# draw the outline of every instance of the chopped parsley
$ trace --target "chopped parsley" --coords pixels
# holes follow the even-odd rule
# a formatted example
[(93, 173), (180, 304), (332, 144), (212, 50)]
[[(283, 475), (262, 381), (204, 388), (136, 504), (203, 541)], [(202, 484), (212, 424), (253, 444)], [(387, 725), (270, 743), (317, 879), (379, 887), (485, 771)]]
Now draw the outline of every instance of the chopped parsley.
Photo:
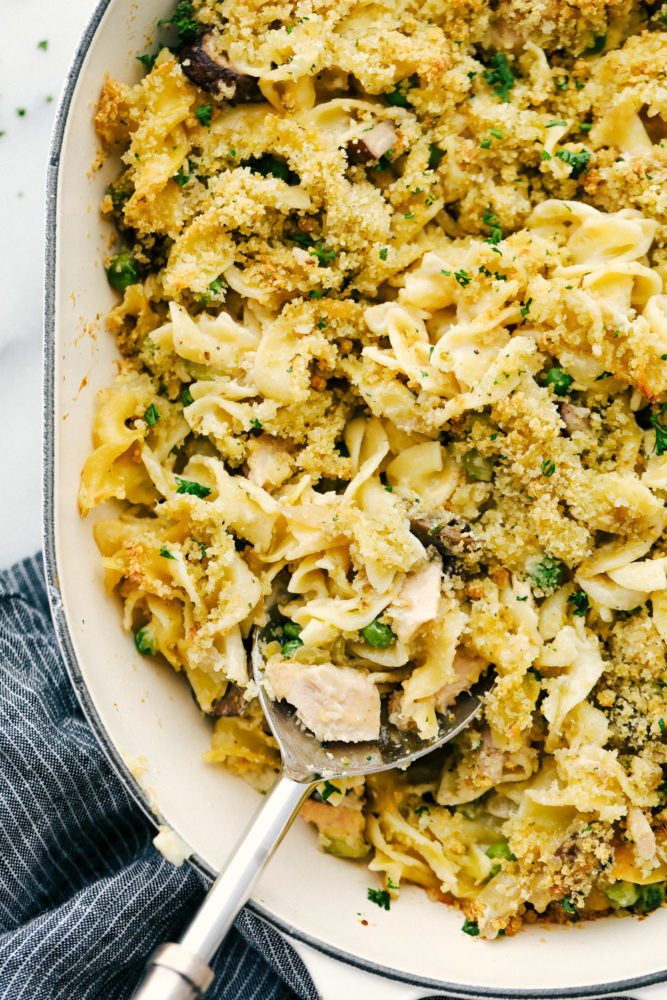
[(207, 546), (202, 542), (198, 540), (191, 536), (190, 537), (192, 542), (199, 547), (200, 553), (200, 561), (207, 557)]
[(604, 379), (609, 377), (613, 377), (613, 373), (605, 370), (593, 380), (596, 382)]
[(445, 151), (441, 149), (434, 144), (429, 144), (429, 151), (428, 168), (432, 170), (437, 169), (445, 155)]
[(333, 794), (339, 791), (339, 789), (329, 781), (325, 779), (323, 791), (320, 793), (322, 802), (326, 802), (330, 797)]
[(190, 172), (186, 173), (184, 169), (184, 164), (179, 169), (176, 174), (174, 174), (172, 179), (181, 187), (183, 187), (189, 183), (191, 179)]
[(383, 908), (388, 911), (390, 910), (390, 896), (388, 891), (384, 890), (379, 890), (368, 888), (367, 895), (368, 900)]
[(558, 395), (565, 395), (569, 390), (574, 380), (570, 374), (562, 368), (554, 367), (547, 372), (545, 382), (547, 386), (552, 388), (553, 392)]
[(488, 84), (493, 87), (493, 93), (504, 103), (509, 103), (510, 99), (509, 94), (515, 83), (515, 78), (509, 66), (506, 54), (497, 52), (491, 56), (491, 65), (493, 68), (484, 70), (484, 76)]
[(190, 406), (194, 401), (190, 391), (189, 387), (185, 387), (181, 392), (180, 396), (183, 407)]
[(578, 591), (569, 595), (567, 599), (568, 604), (572, 605), (573, 615), (579, 617), (583, 617), (589, 608), (589, 599), (587, 594), (583, 591)]
[(163, 545), (160, 549), (159, 554), (161, 557), (172, 560), (176, 558), (170, 551), (167, 547)]
[(567, 90), (569, 82), (569, 77), (567, 75), (563, 77), (554, 81), (556, 88), (560, 90)]
[(324, 293), (319, 290), (313, 289), (308, 292), (308, 298), (320, 300), (319, 299), (323, 298)]
[(384, 247), (386, 248), (381, 248), (379, 251), (379, 256), (382, 261), (386, 261), (388, 256), (388, 248)]
[(145, 67), (148, 73), (152, 70), (156, 59), (158, 54), (157, 52), (153, 53), (147, 53), (149, 52), (143, 54), (136, 57), (137, 61), (141, 62)]
[(563, 127), (567, 126), (567, 122), (563, 120), (553, 120), (547, 123), (545, 127), (548, 128), (559, 126), (563, 126)]
[(479, 928), (477, 923), (469, 921), (466, 917), (461, 929), (464, 933), (472, 937), (479, 936)]
[(658, 725), (661, 732), (662, 733), (664, 733), (666, 729), (664, 718), (660, 717), (658, 721)]
[(37, 48), (43, 51), (47, 51), (48, 47), (48, 40), (42, 40), (37, 43)]
[(416, 815), (420, 817), (425, 814), (430, 815), (430, 808), (426, 805), (421, 805), (414, 810)]
[(419, 82), (417, 75), (411, 77), (398, 82), (392, 91), (384, 94), (385, 101), (391, 106), (401, 107), (409, 110), (413, 106), (408, 98), (408, 92), (412, 89), (418, 86)]
[(659, 414), (654, 414), (650, 416), (650, 421), (655, 431), (655, 442), (653, 452), (659, 457), (663, 455), (667, 450), (667, 425), (661, 422)]
[(556, 467), (555, 463), (550, 459), (545, 459), (542, 464), (541, 467), (542, 474), (546, 477), (550, 477), (554, 474)]
[(541, 562), (536, 565), (531, 574), (535, 586), (540, 589), (543, 593), (548, 594), (556, 590), (563, 583), (565, 567), (563, 563), (552, 557), (547, 556)]
[(319, 267), (326, 267), (336, 259), (336, 250), (325, 250), (325, 245), (323, 241), (320, 241), (316, 246), (309, 250), (310, 255), (317, 258)]
[(463, 288), (470, 284), (472, 278), (464, 268), (463, 268), (455, 272), (454, 276), (458, 284)]
[(318, 319), (317, 324), (317, 328), (320, 330), (324, 330), (327, 326), (327, 322), (325, 318), (321, 316)]
[(585, 170), (591, 159), (591, 153), (585, 148), (577, 152), (566, 149), (557, 150), (555, 156), (571, 167), (570, 175), (573, 179), (577, 179)]
[(211, 492), (210, 488), (194, 481), (187, 480), (177, 476), (175, 478), (178, 485), (177, 490), (177, 494), (189, 494), (203, 499), (207, 497)]
[(144, 414), (144, 419), (148, 427), (154, 426), (160, 416), (159, 411), (155, 405), (156, 404), (151, 404), (146, 410)]
[(528, 313), (530, 306), (532, 303), (532, 298), (530, 298), (521, 306), (520, 313), (524, 320)]
[(566, 896), (561, 900), (561, 904), (564, 910), (569, 914), (576, 914), (576, 909), (574, 904), (570, 896)]
[(265, 177), (271, 175), (281, 180), (290, 185), (294, 185), (299, 183), (299, 176), (291, 170), (285, 161), (269, 153), (264, 153), (259, 156), (251, 156), (245, 161), (243, 165), (249, 167), (252, 172), (259, 174)]
[(221, 276), (219, 276), (209, 283), (208, 288), (214, 295), (218, 295), (222, 294), (226, 286), (224, 281)]
[(212, 113), (212, 104), (204, 104), (195, 110), (195, 114), (201, 124), (208, 129), (210, 129)]
[(541, 154), (541, 158), (543, 161), (547, 161), (552, 159), (552, 158), (551, 154), (547, 151), (546, 150), (542, 150)]
[(253, 429), (258, 431), (262, 430), (263, 426), (260, 420), (254, 417), (250, 419), (250, 424)]
[(174, 27), (178, 35), (178, 48), (182, 48), (185, 45), (193, 41), (200, 33), (200, 26), (192, 19), (193, 9), (192, 4), (187, 0), (183, 0), (178, 5), (174, 14), (171, 18), (158, 19), (157, 26), (168, 25)]
[(499, 140), (503, 138), (503, 132), (498, 129), (494, 128), (489, 128), (489, 134), (493, 137)]
[(483, 241), (492, 245), (497, 245), (503, 238), (502, 230), (498, 224), (498, 216), (490, 207), (483, 210), (482, 223), (490, 229), (490, 235)]

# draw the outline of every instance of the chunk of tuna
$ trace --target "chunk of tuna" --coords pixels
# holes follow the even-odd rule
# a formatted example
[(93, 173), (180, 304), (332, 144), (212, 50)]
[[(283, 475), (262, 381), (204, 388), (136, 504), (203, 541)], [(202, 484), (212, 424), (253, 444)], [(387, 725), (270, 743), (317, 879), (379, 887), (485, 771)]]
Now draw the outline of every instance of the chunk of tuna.
[(407, 642), (421, 625), (433, 619), (437, 616), (441, 590), (442, 564), (440, 560), (436, 559), (417, 571), (408, 575), (399, 594), (386, 611), (391, 619), (394, 631), (402, 642)]
[(361, 742), (378, 738), (380, 729), (380, 697), (377, 688), (369, 675), (350, 667), (338, 667), (331, 663), (308, 665), (293, 662), (268, 661), (266, 668), (267, 692), (279, 700), (285, 700), (294, 706), (301, 722), (321, 741)]
[(470, 652), (464, 646), (459, 646), (455, 655), (453, 665), (455, 676), (454, 680), (442, 686), (435, 694), (435, 707), (438, 712), (444, 712), (456, 699), (461, 692), (470, 688), (478, 679), (488, 665), (484, 659)]

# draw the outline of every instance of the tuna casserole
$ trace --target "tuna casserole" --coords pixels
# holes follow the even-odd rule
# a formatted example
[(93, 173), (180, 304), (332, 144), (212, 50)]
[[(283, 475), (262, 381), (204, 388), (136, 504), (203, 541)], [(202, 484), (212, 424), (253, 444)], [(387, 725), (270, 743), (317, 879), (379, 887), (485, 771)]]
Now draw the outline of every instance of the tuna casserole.
[[(247, 669), (252, 628), (263, 628), (270, 684), (321, 741), (374, 737), (383, 698), (396, 725), (428, 737), (457, 694), (491, 671), (496, 681), (476, 722), (448, 746), (405, 771), (323, 784), (303, 809), (324, 850), (346, 858), (366, 858), (384, 882), (370, 897), (388, 908), (406, 881), (463, 910), (465, 932), (486, 938), (515, 933), (524, 920), (576, 921), (607, 911), (645, 913), (662, 904), (667, 873), (667, 669), (667, 294), (667, 6), (623, 0), (421, 0), (414, 2), (192, 0), (158, 28), (139, 83), (106, 80), (95, 119), (102, 142), (123, 164), (101, 207), (118, 229), (118, 248), (106, 264), (109, 281), (121, 294), (108, 319), (123, 358), (117, 382), (102, 394), (80, 492), (81, 513), (113, 498), (108, 517), (94, 524), (109, 590), (118, 593), (140, 654), (159, 655), (187, 677), (200, 708), (213, 719), (210, 758), (266, 791), (280, 762)], [(278, 617), (267, 620), (263, 602), (279, 580), (288, 589)]]

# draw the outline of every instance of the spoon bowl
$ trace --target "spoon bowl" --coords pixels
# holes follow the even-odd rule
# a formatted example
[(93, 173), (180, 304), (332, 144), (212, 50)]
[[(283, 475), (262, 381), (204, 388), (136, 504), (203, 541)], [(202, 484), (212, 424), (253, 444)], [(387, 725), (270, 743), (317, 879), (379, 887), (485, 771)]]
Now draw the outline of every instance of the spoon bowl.
[(261, 706), (281, 751), (283, 766), (270, 792), (255, 815), (178, 943), (163, 944), (150, 959), (146, 976), (135, 995), (135, 1000), (196, 1000), (205, 994), (213, 980), (210, 963), (240, 909), (248, 899), (257, 878), (293, 821), (305, 799), (321, 780), (371, 774), (395, 767), (403, 767), (443, 745), (468, 725), (481, 709), (481, 699), (493, 683), (493, 676), (482, 678), (470, 691), (461, 693), (446, 713), (438, 716), (439, 728), (433, 739), (423, 740), (416, 734), (400, 730), (389, 721), (387, 704), (383, 703), (379, 738), (361, 743), (321, 742), (301, 724), (292, 705), (269, 698), (264, 685), (264, 659), (259, 631), (255, 630), (252, 651), (253, 676), (258, 688)]
[(299, 782), (312, 782), (326, 779), (367, 775), (395, 767), (404, 767), (452, 739), (469, 724), (481, 709), (481, 699), (492, 687), (494, 675), (487, 675), (481, 679), (468, 691), (461, 693), (446, 714), (438, 714), (438, 732), (432, 739), (422, 740), (416, 733), (400, 730), (388, 720), (389, 712), (386, 700), (382, 701), (380, 734), (377, 740), (355, 743), (321, 742), (300, 723), (293, 707), (288, 702), (271, 699), (264, 688), (264, 660), (259, 632), (255, 630), (252, 651), (252, 667), (262, 709), (280, 749), (284, 773), (293, 780)]

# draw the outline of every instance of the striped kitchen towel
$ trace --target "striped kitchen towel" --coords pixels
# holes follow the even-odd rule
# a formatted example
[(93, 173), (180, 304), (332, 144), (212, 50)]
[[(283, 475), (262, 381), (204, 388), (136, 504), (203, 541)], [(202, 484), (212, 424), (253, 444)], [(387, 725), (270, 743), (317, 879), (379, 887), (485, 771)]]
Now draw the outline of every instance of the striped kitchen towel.
[[(155, 831), (113, 771), (83, 717), (60, 655), (51, 622), (40, 557), (33, 557), (0, 574), (0, 1000), (122, 1000), (132, 997), (147, 957), (160, 942), (175, 939), (205, 894), (205, 881), (191, 867), (174, 868), (151, 845)], [(300, 958), (275, 930), (249, 912), (243, 910), (214, 963), (216, 981), (209, 994), (211, 1000), (317, 1000), (317, 993)]]

